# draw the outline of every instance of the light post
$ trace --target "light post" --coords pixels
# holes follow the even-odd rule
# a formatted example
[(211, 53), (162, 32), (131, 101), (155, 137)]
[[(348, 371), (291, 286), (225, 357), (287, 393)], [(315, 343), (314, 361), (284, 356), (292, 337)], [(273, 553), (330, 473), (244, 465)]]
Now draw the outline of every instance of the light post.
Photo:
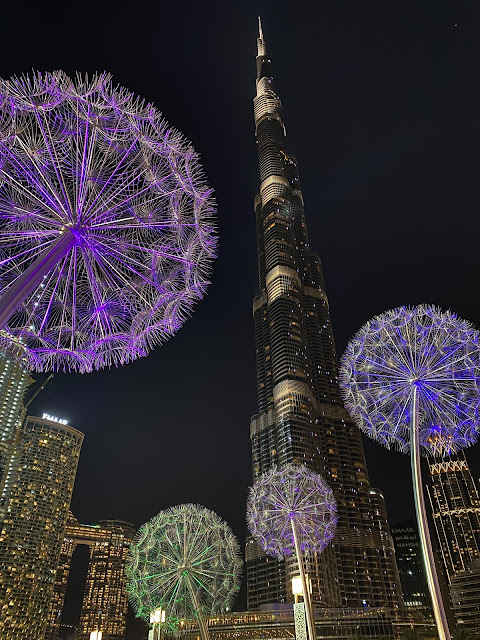
[[(301, 576), (292, 577), (292, 593), (295, 599), (293, 607), (294, 613), (295, 636), (297, 640), (308, 640), (307, 631), (306, 616), (303, 585)], [(302, 602), (299, 602), (299, 598), (300, 594), (304, 598)], [(305, 578), (309, 586), (308, 576), (306, 574)]]
[(166, 617), (166, 611), (161, 608), (157, 608), (150, 613), (150, 624), (154, 626), (152, 628), (149, 632), (148, 640), (160, 640), (162, 632), (162, 624), (165, 623)]

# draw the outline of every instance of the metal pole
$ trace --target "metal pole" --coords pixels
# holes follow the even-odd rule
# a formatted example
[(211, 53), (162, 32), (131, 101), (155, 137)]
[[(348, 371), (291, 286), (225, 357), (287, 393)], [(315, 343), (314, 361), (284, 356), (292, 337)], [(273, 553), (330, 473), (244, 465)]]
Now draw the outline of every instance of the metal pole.
[(66, 228), (58, 237), (55, 241), (51, 243), (25, 271), (15, 281), (0, 298), (0, 329), (4, 327), (22, 304), (35, 290), (41, 283), (43, 279), (56, 265), (73, 247), (77, 241), (77, 237), (71, 229)]
[(303, 557), (299, 545), (296, 524), (293, 517), (291, 519), (291, 523), (297, 559), (298, 566), (302, 583), (302, 585), (306, 615), (308, 634), (311, 640), (316, 640), (315, 625), (309, 590), (307, 583), (303, 563)]
[(197, 615), (199, 626), (200, 633), (202, 640), (209, 640), (208, 628), (202, 615), (196, 593), (192, 585), (191, 580), (189, 574), (186, 577), (192, 597)]
[(420, 541), (430, 594), (432, 601), (437, 630), (439, 635), (439, 640), (451, 640), (451, 638), (440, 589), (429, 532), (423, 492), (421, 468), (420, 444), (417, 389), (414, 385), (412, 404), (412, 408), (410, 424), (411, 464), (416, 513), (420, 537)]

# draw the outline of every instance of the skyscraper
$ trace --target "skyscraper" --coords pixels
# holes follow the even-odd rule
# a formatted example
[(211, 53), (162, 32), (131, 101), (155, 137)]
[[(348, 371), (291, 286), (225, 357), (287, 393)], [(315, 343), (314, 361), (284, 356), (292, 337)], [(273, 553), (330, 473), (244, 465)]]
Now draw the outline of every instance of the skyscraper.
[(91, 632), (100, 631), (106, 640), (124, 640), (125, 636), (128, 603), (126, 585), (125, 563), (129, 547), (135, 531), (133, 524), (117, 520), (100, 521), (98, 525), (82, 525), (70, 514), (66, 527), (50, 609), (48, 625), (44, 640), (57, 640), (60, 628), (62, 611), (66, 592), (72, 557), (77, 545), (87, 545), (89, 549), (89, 561), (82, 607), (76, 640), (89, 640)]
[(18, 362), (4, 353), (0, 352), (0, 493), (2, 492), (4, 473), (7, 466), (9, 457), (13, 444), (22, 406), (22, 402), (28, 385), (33, 382), (28, 371)]
[(440, 461), (429, 459), (430, 481), (428, 490), (437, 539), (445, 575), (449, 583), (454, 575), (459, 571), (464, 571), (476, 560), (480, 559), (480, 496), (463, 452)]
[(480, 633), (480, 506), (480, 495), (472, 475), (464, 452), (439, 460), (429, 459), (430, 482), (427, 486), (443, 573), (449, 590), (453, 613), (460, 628)]
[[(335, 541), (322, 555), (321, 562), (315, 557), (308, 558), (308, 571), (313, 582), (313, 598), (322, 606), (359, 608), (384, 606), (394, 608), (402, 607), (398, 574), (382, 493), (370, 488), (360, 433), (343, 407), (337, 376), (337, 360), (320, 259), (310, 250), (297, 163), (294, 157), (287, 153), (281, 103), (273, 83), (271, 63), (260, 26), (258, 41), (256, 96), (254, 100), (254, 114), (260, 173), (260, 191), (255, 200), (260, 294), (254, 300), (253, 309), (255, 328), (258, 393), (258, 412), (251, 420), (251, 434), (254, 478), (268, 469), (291, 462), (304, 464), (325, 477), (334, 491), (338, 502), (339, 522)], [(293, 562), (280, 563), (262, 554), (255, 543), (249, 539), (247, 546), (248, 607), (254, 609), (267, 602), (292, 601), (290, 577), (296, 572)]]
[(414, 520), (410, 520), (391, 528), (396, 552), (396, 557), (405, 605), (408, 610), (419, 611), (427, 618), (433, 618), (433, 610), (427, 582), (426, 573), (421, 550), (417, 524)]
[(0, 637), (4, 640), (41, 640), (45, 631), (50, 600), (52, 593), (83, 437), (82, 433), (65, 424), (35, 417), (28, 417), (22, 426), (16, 446), (7, 470), (9, 489), (4, 518), (0, 534)]

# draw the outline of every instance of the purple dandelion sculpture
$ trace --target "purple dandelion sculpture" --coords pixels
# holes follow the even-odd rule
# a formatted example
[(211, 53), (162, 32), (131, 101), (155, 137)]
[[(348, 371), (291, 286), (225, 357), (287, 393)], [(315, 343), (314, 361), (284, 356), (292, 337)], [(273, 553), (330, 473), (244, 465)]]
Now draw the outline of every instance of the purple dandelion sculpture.
[(306, 611), (307, 628), (310, 640), (315, 640), (315, 625), (310, 597), (301, 552), (322, 552), (334, 537), (337, 520), (337, 506), (333, 493), (321, 476), (302, 465), (287, 464), (283, 468), (270, 470), (261, 475), (250, 489), (247, 504), (247, 521), (249, 529), (263, 551), (280, 560), (295, 553), (300, 575)]
[(420, 455), (444, 456), (474, 444), (477, 440), (480, 415), (480, 336), (470, 323), (452, 313), (433, 306), (422, 305), (414, 308), (401, 307), (377, 316), (365, 324), (349, 343), (341, 361), (340, 382), (346, 407), (361, 430), (388, 448), (395, 448), (406, 454), (410, 451), (415, 504), (424, 561), (440, 640), (450, 640), (450, 635), (436, 572), (426, 516), (421, 476)]
[(108, 73), (89, 78), (78, 75), (74, 81), (60, 71), (0, 81), (0, 346), (22, 359), (35, 371), (64, 370), (83, 372), (124, 364), (148, 353), (152, 348), (170, 338), (182, 324), (195, 304), (205, 293), (216, 244), (214, 224), (215, 206), (195, 152), (181, 134), (167, 125), (156, 108), (121, 87), (114, 88)]

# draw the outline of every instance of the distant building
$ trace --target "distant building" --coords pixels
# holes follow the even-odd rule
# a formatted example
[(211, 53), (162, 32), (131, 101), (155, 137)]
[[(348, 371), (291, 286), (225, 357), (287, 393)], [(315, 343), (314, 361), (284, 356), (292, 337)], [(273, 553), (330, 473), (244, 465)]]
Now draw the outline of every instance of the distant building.
[(0, 496), (2, 493), (4, 475), (14, 442), (26, 389), (33, 381), (28, 371), (19, 363), (4, 353), (0, 352)]
[(480, 560), (476, 560), (469, 565), (466, 569), (455, 574), (451, 579), (450, 591), (453, 609), (458, 627), (461, 629), (472, 632), (475, 636), (480, 638)]
[(62, 545), (65, 525), (68, 515), (80, 451), (84, 435), (70, 426), (49, 420), (29, 416), (22, 426), (7, 471), (9, 489), (5, 509), (5, 514), (0, 533), (0, 639), (5, 640), (42, 640), (45, 632), (49, 607)]
[(433, 618), (433, 610), (427, 582), (417, 525), (413, 519), (391, 527), (394, 544), (405, 606), (412, 611), (419, 611), (427, 618)]
[(434, 524), (445, 575), (449, 583), (454, 575), (459, 571), (467, 570), (473, 561), (480, 559), (480, 496), (464, 453), (448, 457), (440, 461), (429, 459), (430, 481), (428, 489)]
[(125, 636), (128, 603), (126, 589), (125, 563), (129, 547), (135, 531), (133, 524), (117, 520), (101, 520), (98, 525), (82, 525), (70, 514), (66, 527), (49, 615), (45, 640), (58, 640), (62, 612), (72, 557), (77, 545), (88, 545), (90, 555), (81, 613), (75, 640), (89, 640), (92, 631), (101, 631), (103, 640), (124, 640)]
[(75, 626), (62, 624), (60, 627), (60, 632), (59, 636), (56, 637), (60, 639), (61, 640), (76, 640), (76, 635), (77, 629)]
[[(302, 464), (324, 476), (334, 492), (338, 506), (338, 527), (334, 541), (321, 555), (304, 555), (313, 587), (312, 599), (320, 606), (357, 610), (362, 608), (391, 607), (394, 611), (403, 607), (393, 544), (382, 494), (370, 486), (360, 432), (343, 406), (338, 380), (338, 366), (328, 302), (320, 258), (310, 249), (297, 161), (287, 150), (281, 102), (273, 81), (271, 60), (260, 28), (256, 59), (257, 76), (254, 103), (255, 133), (259, 160), (260, 188), (255, 200), (259, 279), (259, 293), (253, 304), (256, 349), (258, 412), (251, 419), (250, 430), (254, 479), (265, 471), (291, 463)], [(250, 539), (247, 543), (247, 588), (248, 608), (255, 610), (265, 603), (292, 602), (291, 578), (298, 573), (294, 558), (283, 562), (266, 557)], [(314, 108), (306, 98), (307, 108)]]
[(440, 461), (429, 461), (430, 479), (428, 490), (442, 567), (449, 591), (453, 613), (458, 627), (480, 633), (480, 495), (463, 452), (457, 455), (450, 456)]

